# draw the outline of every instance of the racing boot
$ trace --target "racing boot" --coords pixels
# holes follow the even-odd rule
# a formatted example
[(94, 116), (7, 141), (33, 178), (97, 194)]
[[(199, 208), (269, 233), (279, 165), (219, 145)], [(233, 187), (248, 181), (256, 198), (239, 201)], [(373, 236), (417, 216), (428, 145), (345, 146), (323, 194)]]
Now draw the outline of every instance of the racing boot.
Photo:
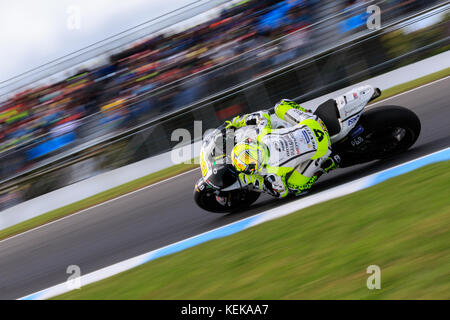
[(322, 163), (321, 168), (323, 171), (323, 173), (328, 173), (333, 170), (339, 167), (341, 160), (340, 156), (336, 154), (332, 154)]

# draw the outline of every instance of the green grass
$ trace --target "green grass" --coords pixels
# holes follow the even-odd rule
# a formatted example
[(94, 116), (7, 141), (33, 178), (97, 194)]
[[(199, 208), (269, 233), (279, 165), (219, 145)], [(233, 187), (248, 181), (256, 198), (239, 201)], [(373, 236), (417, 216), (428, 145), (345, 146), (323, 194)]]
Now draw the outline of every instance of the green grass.
[(199, 166), (196, 164), (180, 164), (148, 175), (113, 188), (66, 206), (57, 209), (10, 227), (0, 231), (0, 240), (4, 239), (31, 229), (52, 221), (56, 220), (79, 211), (136, 190), (195, 168)]
[(426, 84), (446, 77), (450, 75), (450, 68), (448, 68), (437, 72), (409, 82), (392, 87), (383, 91), (381, 96), (373, 101), (373, 103), (383, 100), (390, 97), (404, 92)]
[[(115, 276), (57, 297), (55, 299), (450, 299), (450, 201), (448, 197), (450, 184), (450, 162), (437, 163), (395, 178), (365, 190), (304, 209), (285, 217), (265, 223), (231, 236), (211, 241), (178, 253), (158, 259)], [(378, 265), (381, 269), (381, 290), (368, 290), (366, 268), (371, 265)]]
[[(0, 231), (0, 240), (31, 229), (74, 213), (80, 210), (88, 208), (92, 206), (119, 196), (151, 184), (194, 168), (196, 166), (190, 165), (175, 166), (136, 180), (86, 199), (42, 215), (6, 229)], [(378, 101), (411, 89), (450, 75), (450, 68), (441, 71), (413, 81), (385, 90), (379, 98), (373, 101)]]

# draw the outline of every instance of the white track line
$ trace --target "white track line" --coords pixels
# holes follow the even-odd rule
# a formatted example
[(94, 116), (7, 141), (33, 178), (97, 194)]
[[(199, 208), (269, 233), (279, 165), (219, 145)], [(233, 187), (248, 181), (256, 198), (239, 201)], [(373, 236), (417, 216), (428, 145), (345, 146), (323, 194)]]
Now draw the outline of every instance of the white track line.
[[(50, 225), (61, 221), (75, 216), (84, 212), (120, 199), (142, 191), (156, 186), (162, 184), (179, 177), (192, 172), (200, 169), (196, 168), (191, 170), (190, 170), (177, 175), (158, 182), (138, 189), (119, 196), (84, 209), (58, 219), (44, 224), (39, 226), (23, 232), (12, 236), (2, 240), (0, 242), (1, 243), (14, 238)], [(79, 200), (82, 201), (84, 200)]]
[[(445, 76), (447, 77), (442, 78), (426, 84), (420, 86), (401, 93), (395, 95), (390, 97), (388, 97), (382, 100), (369, 105), (368, 107), (370, 107), (384, 102), (407, 94), (420, 89), (427, 87), (442, 81), (446, 80), (450, 78), (450, 76)], [(390, 90), (388, 89), (387, 89), (383, 91)]]

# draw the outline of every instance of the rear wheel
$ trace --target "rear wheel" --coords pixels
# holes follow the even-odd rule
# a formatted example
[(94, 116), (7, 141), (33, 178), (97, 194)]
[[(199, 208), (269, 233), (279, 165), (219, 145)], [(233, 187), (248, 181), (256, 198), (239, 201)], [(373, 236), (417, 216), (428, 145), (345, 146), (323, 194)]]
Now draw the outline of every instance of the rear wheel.
[(398, 106), (385, 106), (369, 110), (363, 115), (361, 122), (368, 133), (365, 138), (367, 142), (371, 142), (372, 150), (376, 159), (382, 159), (387, 158), (408, 150), (417, 140), (420, 134), (421, 128), (421, 124), (419, 119), (415, 113), (406, 108)]
[(420, 134), (421, 128), (420, 120), (414, 112), (406, 108), (398, 106), (384, 106), (371, 109), (363, 113), (358, 125), (350, 133), (347, 138), (333, 145), (333, 149), (341, 158), (340, 167), (347, 167), (379, 159), (389, 158), (407, 150), (416, 142)]

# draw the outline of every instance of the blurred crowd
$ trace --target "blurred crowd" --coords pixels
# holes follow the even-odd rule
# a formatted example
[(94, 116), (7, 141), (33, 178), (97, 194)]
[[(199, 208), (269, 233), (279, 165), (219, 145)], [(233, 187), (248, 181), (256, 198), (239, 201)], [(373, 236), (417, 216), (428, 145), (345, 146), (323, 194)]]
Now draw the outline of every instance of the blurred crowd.
[[(345, 14), (345, 24), (337, 28), (340, 35), (359, 29), (362, 22), (353, 17), (366, 14), (364, 4), (374, 1), (352, 0), (327, 1), (323, 0), (244, 0), (220, 12), (216, 18), (179, 33), (166, 34), (148, 38), (117, 54), (111, 56), (109, 63), (90, 70), (81, 70), (71, 77), (48, 86), (32, 88), (17, 94), (7, 101), (0, 104), (0, 152), (4, 153), (19, 147), (27, 147), (26, 160), (30, 161), (51, 153), (81, 139), (92, 139), (94, 133), (98, 135), (103, 132), (129, 127), (192, 103), (209, 94), (258, 76), (307, 53), (308, 43), (321, 37), (310, 26), (332, 14)], [(390, 0), (384, 2), (398, 15), (429, 4), (434, 1), (410, 0)], [(255, 51), (250, 56), (248, 52), (256, 48), (263, 48)], [(239, 63), (231, 63), (236, 57), (240, 58)], [(272, 42), (274, 46), (263, 46)]]

